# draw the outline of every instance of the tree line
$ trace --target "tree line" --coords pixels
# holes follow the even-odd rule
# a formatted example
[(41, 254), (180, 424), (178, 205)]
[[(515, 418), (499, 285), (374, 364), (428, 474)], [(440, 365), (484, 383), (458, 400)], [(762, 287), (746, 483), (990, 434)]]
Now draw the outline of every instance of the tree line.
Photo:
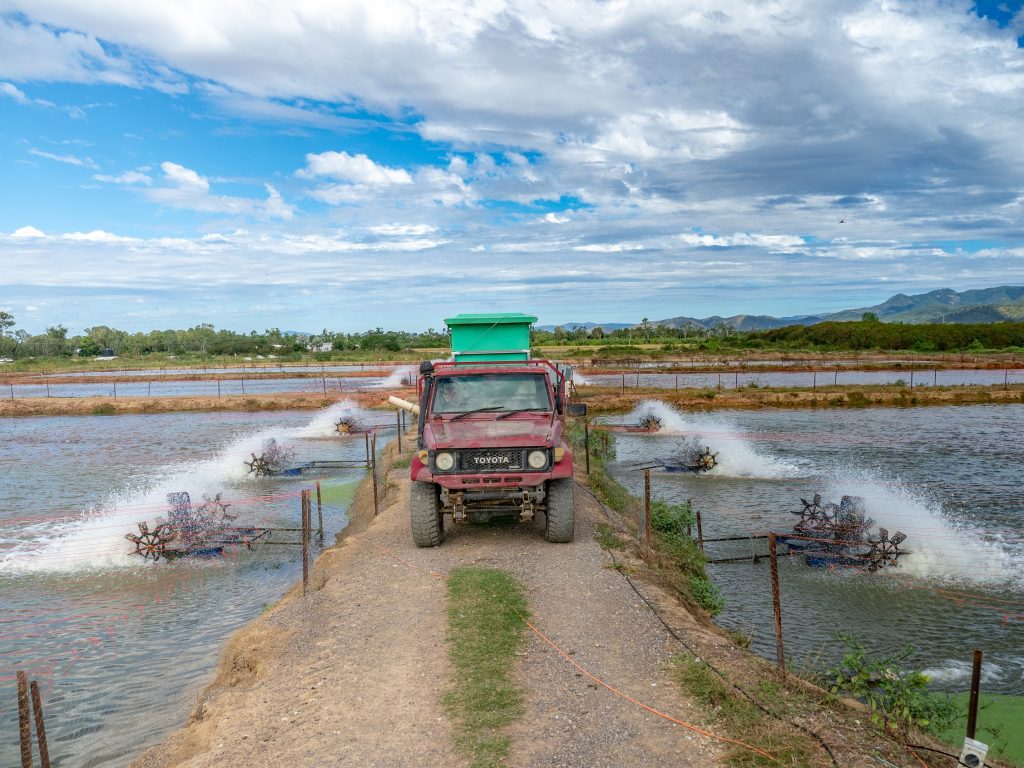
[(48, 327), (43, 333), (34, 335), (15, 328), (15, 320), (9, 312), (0, 311), (0, 357), (19, 359), (31, 357), (65, 357), (70, 356), (93, 357), (108, 353), (118, 356), (143, 356), (151, 354), (196, 355), (276, 355), (281, 356), (342, 350), (399, 351), (409, 348), (447, 347), (449, 343), (447, 330), (439, 331), (431, 329), (421, 333), (386, 331), (380, 327), (360, 333), (345, 333), (325, 330), (313, 335), (289, 333), (276, 328), (244, 333), (215, 328), (212, 324), (202, 324), (186, 329), (157, 330), (133, 333), (102, 325), (87, 328), (83, 334), (70, 335), (63, 325)]

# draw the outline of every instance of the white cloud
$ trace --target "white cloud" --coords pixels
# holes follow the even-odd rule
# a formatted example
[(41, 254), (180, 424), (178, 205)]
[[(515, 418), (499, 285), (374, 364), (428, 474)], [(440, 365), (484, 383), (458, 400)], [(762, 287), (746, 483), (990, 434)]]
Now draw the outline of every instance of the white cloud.
[(31, 102), (22, 91), (12, 84), (7, 82), (0, 82), (0, 93), (13, 99), (20, 104), (27, 104)]
[(291, 220), (294, 215), (296, 206), (286, 203), (274, 185), (263, 184), (268, 197), (264, 200), (234, 196), (212, 194), (209, 180), (194, 170), (170, 161), (163, 161), (160, 167), (163, 172), (165, 185), (143, 190), (145, 197), (151, 201), (172, 207), (211, 213), (218, 213), (262, 219), (274, 219)]
[(563, 224), (568, 223), (571, 219), (566, 216), (560, 216), (553, 212), (549, 212), (542, 217), (542, 221), (554, 224)]
[(81, 158), (77, 156), (68, 154), (60, 155), (40, 150), (33, 148), (29, 148), (28, 153), (35, 156), (66, 164), (82, 167), (86, 167), (95, 169), (99, 166), (89, 157)]
[(20, 238), (40, 238), (45, 237), (45, 233), (33, 226), (29, 225), (28, 226), (24, 226), (14, 231), (11, 237)]
[(118, 184), (139, 184), (152, 185), (152, 178), (146, 174), (136, 171), (129, 170), (115, 176), (100, 174), (93, 175), (93, 178), (99, 181)]
[(437, 227), (427, 224), (386, 224), (368, 227), (368, 229), (373, 232), (381, 235), (390, 236), (407, 236), (416, 235), (418, 236), (430, 234), (437, 231)]
[(297, 176), (304, 178), (325, 177), (341, 181), (372, 186), (406, 185), (412, 183), (412, 178), (408, 172), (403, 169), (384, 166), (376, 163), (364, 154), (351, 155), (345, 151), (329, 151), (323, 153), (306, 155), (307, 167), (296, 172)]

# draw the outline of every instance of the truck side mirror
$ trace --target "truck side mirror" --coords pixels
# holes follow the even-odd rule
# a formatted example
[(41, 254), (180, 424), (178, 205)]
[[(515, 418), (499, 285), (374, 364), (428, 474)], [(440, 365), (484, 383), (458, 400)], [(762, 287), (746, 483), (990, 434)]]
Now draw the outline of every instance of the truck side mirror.
[(587, 405), (584, 403), (570, 403), (567, 407), (566, 415), (573, 416), (586, 416), (587, 412)]

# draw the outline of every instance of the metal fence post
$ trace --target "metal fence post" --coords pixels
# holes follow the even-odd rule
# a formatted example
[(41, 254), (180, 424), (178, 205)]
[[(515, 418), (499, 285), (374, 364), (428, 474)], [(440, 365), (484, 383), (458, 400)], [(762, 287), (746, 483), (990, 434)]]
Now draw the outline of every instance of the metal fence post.
[(301, 512), (302, 560), (303, 594), (305, 596), (307, 592), (309, 575), (308, 570), (308, 564), (310, 529), (310, 510), (309, 491), (304, 489), (301, 493), (301, 503), (302, 507)]
[(650, 554), (651, 540), (651, 501), (650, 470), (645, 468), (644, 473), (644, 510), (643, 533), (644, 543), (648, 555)]
[(969, 697), (968, 714), (966, 736), (971, 739), (975, 738), (980, 689), (980, 683), (982, 659), (982, 650), (975, 649), (973, 653), (973, 660), (971, 684)]
[(400, 454), (402, 451), (402, 434), (401, 413), (401, 409), (396, 412), (396, 423), (397, 445), (397, 449)]
[(316, 487), (318, 510), (318, 534), (321, 545), (323, 543), (324, 535), (322, 509), (322, 498), (320, 481), (316, 481)]
[(16, 675), (17, 679), (17, 696), (19, 725), (21, 768), (33, 768), (31, 736), (31, 723), (29, 703), (27, 674), (23, 671), (18, 671)]
[(41, 702), (41, 699), (37, 682), (34, 679), (30, 684), (31, 699), (34, 715), (37, 742), (40, 758), (41, 768), (51, 768), (48, 752), (48, 748)]
[(702, 519), (701, 512), (698, 508), (695, 513), (696, 518), (696, 522), (698, 541), (702, 554), (704, 551), (704, 543), (702, 529)]
[(781, 674), (785, 679), (786, 673), (780, 598), (778, 569), (776, 533), (768, 532), (768, 540), (770, 563), (770, 570), (775, 626), (777, 661)]
[(376, 469), (376, 434), (374, 434), (371, 440), (370, 460), (372, 480), (373, 489), (374, 515), (378, 515), (379, 509), (378, 491)]

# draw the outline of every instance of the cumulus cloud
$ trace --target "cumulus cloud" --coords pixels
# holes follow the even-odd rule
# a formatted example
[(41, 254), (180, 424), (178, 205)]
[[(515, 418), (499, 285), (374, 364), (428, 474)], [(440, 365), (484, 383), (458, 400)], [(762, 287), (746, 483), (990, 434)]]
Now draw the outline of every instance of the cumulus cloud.
[(325, 177), (342, 181), (373, 186), (382, 186), (412, 184), (412, 178), (408, 172), (403, 169), (384, 166), (376, 163), (365, 154), (351, 155), (345, 151), (329, 151), (323, 153), (306, 155), (307, 166), (297, 171), (295, 175), (305, 178)]
[(40, 238), (45, 237), (45, 233), (33, 226), (30, 225), (24, 226), (16, 230), (12, 233), (12, 237), (17, 238)]
[(27, 104), (31, 102), (26, 95), (18, 88), (12, 84), (7, 82), (0, 82), (0, 94), (7, 96), (20, 104)]
[(163, 184), (142, 191), (148, 200), (173, 207), (211, 213), (219, 213), (263, 219), (277, 219), (290, 220), (294, 215), (296, 207), (285, 202), (276, 188), (269, 184), (263, 185), (268, 197), (264, 200), (234, 196), (212, 194), (209, 179), (194, 170), (170, 161), (163, 161), (160, 166), (163, 173)]

